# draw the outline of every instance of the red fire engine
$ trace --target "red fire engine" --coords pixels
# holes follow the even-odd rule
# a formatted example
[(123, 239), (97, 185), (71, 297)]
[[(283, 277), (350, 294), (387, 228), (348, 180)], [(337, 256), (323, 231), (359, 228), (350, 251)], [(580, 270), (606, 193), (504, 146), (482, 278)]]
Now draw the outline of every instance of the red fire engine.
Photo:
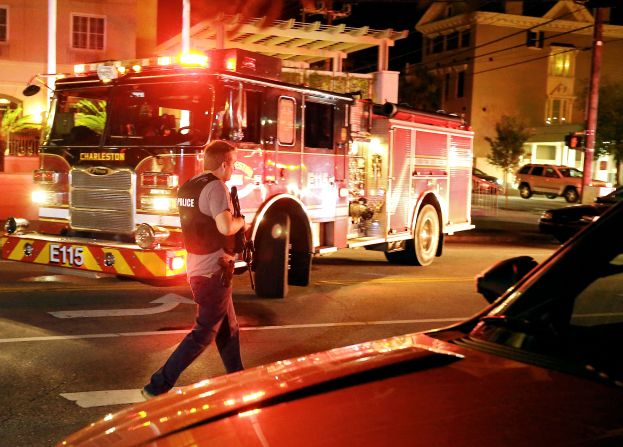
[(71, 76), (57, 77), (54, 97), (40, 152), (40, 168), (34, 172), (35, 191), (32, 198), (39, 204), (39, 220), (33, 223), (16, 217), (7, 220), (6, 233), (0, 240), (4, 259), (153, 280), (181, 277), (185, 272), (185, 256), (175, 198), (179, 185), (202, 171), (202, 147), (212, 139), (227, 139), (238, 147), (238, 161), (229, 186), (237, 187), (243, 214), (249, 224), (247, 235), (255, 243), (254, 272), (258, 297), (284, 297), (289, 284), (308, 285), (312, 256), (347, 247), (362, 247), (384, 251), (389, 262), (428, 266), (442, 251), (444, 234), (472, 228), (470, 221), (470, 195), (473, 134), (461, 119), (444, 114), (428, 113), (390, 104), (374, 105), (347, 95), (281, 82), (281, 60), (241, 50), (216, 50), (202, 56), (96, 64), (82, 66)]

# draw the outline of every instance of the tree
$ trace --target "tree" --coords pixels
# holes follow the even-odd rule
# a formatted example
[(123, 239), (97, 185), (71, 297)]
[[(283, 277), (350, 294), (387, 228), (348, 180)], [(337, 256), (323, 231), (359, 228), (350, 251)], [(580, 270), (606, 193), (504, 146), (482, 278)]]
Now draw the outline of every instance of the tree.
[(406, 64), (404, 75), (399, 78), (399, 102), (408, 104), (413, 107), (422, 110), (437, 111), (440, 107), (440, 94), (439, 79), (430, 73), (424, 66), (417, 64)]
[(600, 86), (599, 93), (599, 107), (595, 146), (596, 155), (605, 154), (611, 155), (614, 159), (616, 163), (616, 183), (621, 184), (621, 163), (623, 163), (623, 83), (604, 83)]
[(491, 146), (491, 152), (487, 157), (489, 162), (493, 165), (500, 167), (504, 173), (504, 179), (506, 200), (508, 200), (508, 173), (514, 170), (518, 166), (521, 156), (525, 153), (524, 144), (530, 136), (531, 132), (522, 120), (516, 117), (503, 115), (500, 120), (495, 126), (497, 135), (495, 139), (486, 136), (485, 139)]
[(77, 126), (82, 125), (87, 127), (100, 135), (103, 133), (106, 120), (106, 101), (98, 100), (81, 99), (76, 105), (76, 109), (78, 112), (75, 117), (75, 125)]

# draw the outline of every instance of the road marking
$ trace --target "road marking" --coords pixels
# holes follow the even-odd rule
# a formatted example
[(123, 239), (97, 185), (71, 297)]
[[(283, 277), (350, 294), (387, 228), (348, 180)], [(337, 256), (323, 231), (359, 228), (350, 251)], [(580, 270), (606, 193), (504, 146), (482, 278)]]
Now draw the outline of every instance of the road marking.
[(141, 393), (141, 389), (128, 389), (126, 390), (111, 390), (70, 393), (62, 393), (59, 395), (68, 400), (73, 401), (81, 408), (89, 408), (94, 407), (127, 404), (131, 404), (145, 401)]
[(435, 277), (413, 278), (387, 277), (383, 278), (368, 280), (358, 280), (354, 279), (348, 280), (324, 280), (315, 282), (315, 285), (351, 285), (360, 284), (362, 285), (379, 284), (416, 283), (443, 282), (445, 283), (450, 282), (461, 282), (474, 281), (474, 277), (445, 278)]
[(128, 316), (150, 315), (169, 311), (181, 304), (194, 304), (194, 301), (185, 297), (172, 293), (170, 293), (150, 302), (156, 304), (161, 304), (158, 306), (149, 308), (131, 309), (116, 309), (94, 310), (59, 311), (47, 312), (55, 317), (64, 319), (69, 318), (82, 318), (105, 317)]
[[(466, 320), (466, 317), (460, 317), (454, 318), (398, 320), (328, 323), (321, 323), (299, 324), (275, 326), (265, 326), (241, 327), (240, 331), (286, 330), (293, 329), (327, 328), (334, 327), (363, 326), (406, 324), (439, 323), (448, 323)], [(13, 343), (26, 342), (49, 341), (58, 341), (75, 340), (95, 338), (106, 338), (127, 337), (165, 335), (188, 334), (190, 327), (188, 329), (178, 330), (113, 333), (54, 336), (23, 337), (7, 338), (0, 339), (0, 343)]]
[[(60, 396), (75, 403), (82, 408), (88, 408), (104, 406), (123, 405), (145, 402), (145, 398), (141, 395), (141, 389), (125, 389), (121, 390), (109, 390), (69, 393), (60, 393)], [(175, 387), (170, 391), (176, 391), (182, 387)]]

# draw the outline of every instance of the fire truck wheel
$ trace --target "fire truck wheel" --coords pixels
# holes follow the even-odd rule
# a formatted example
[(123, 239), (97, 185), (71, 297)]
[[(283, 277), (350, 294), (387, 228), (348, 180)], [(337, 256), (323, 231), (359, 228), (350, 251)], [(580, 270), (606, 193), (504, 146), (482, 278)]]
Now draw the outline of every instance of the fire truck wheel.
[(287, 279), (288, 269), (290, 225), (290, 217), (284, 213), (267, 215), (266, 222), (260, 226), (254, 242), (256, 251), (255, 262), (255, 290), (258, 297), (267, 298), (284, 298), (287, 293), (288, 283)]
[(440, 235), (440, 229), (439, 218), (436, 210), (433, 205), (427, 204), (421, 210), (418, 215), (414, 236), (416, 265), (426, 266), (431, 264), (436, 256)]

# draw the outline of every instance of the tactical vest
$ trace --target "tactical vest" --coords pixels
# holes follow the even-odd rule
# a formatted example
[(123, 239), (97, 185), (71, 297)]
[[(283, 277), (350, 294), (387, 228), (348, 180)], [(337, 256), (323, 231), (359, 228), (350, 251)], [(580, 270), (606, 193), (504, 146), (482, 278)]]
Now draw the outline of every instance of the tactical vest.
[(201, 212), (199, 208), (199, 199), (201, 192), (208, 183), (219, 179), (211, 173), (200, 175), (191, 179), (183, 184), (178, 193), (177, 202), (180, 218), (184, 242), (187, 251), (194, 254), (202, 255), (212, 253), (222, 248), (228, 253), (232, 253), (233, 245), (233, 237), (224, 235), (220, 233), (213, 218)]

